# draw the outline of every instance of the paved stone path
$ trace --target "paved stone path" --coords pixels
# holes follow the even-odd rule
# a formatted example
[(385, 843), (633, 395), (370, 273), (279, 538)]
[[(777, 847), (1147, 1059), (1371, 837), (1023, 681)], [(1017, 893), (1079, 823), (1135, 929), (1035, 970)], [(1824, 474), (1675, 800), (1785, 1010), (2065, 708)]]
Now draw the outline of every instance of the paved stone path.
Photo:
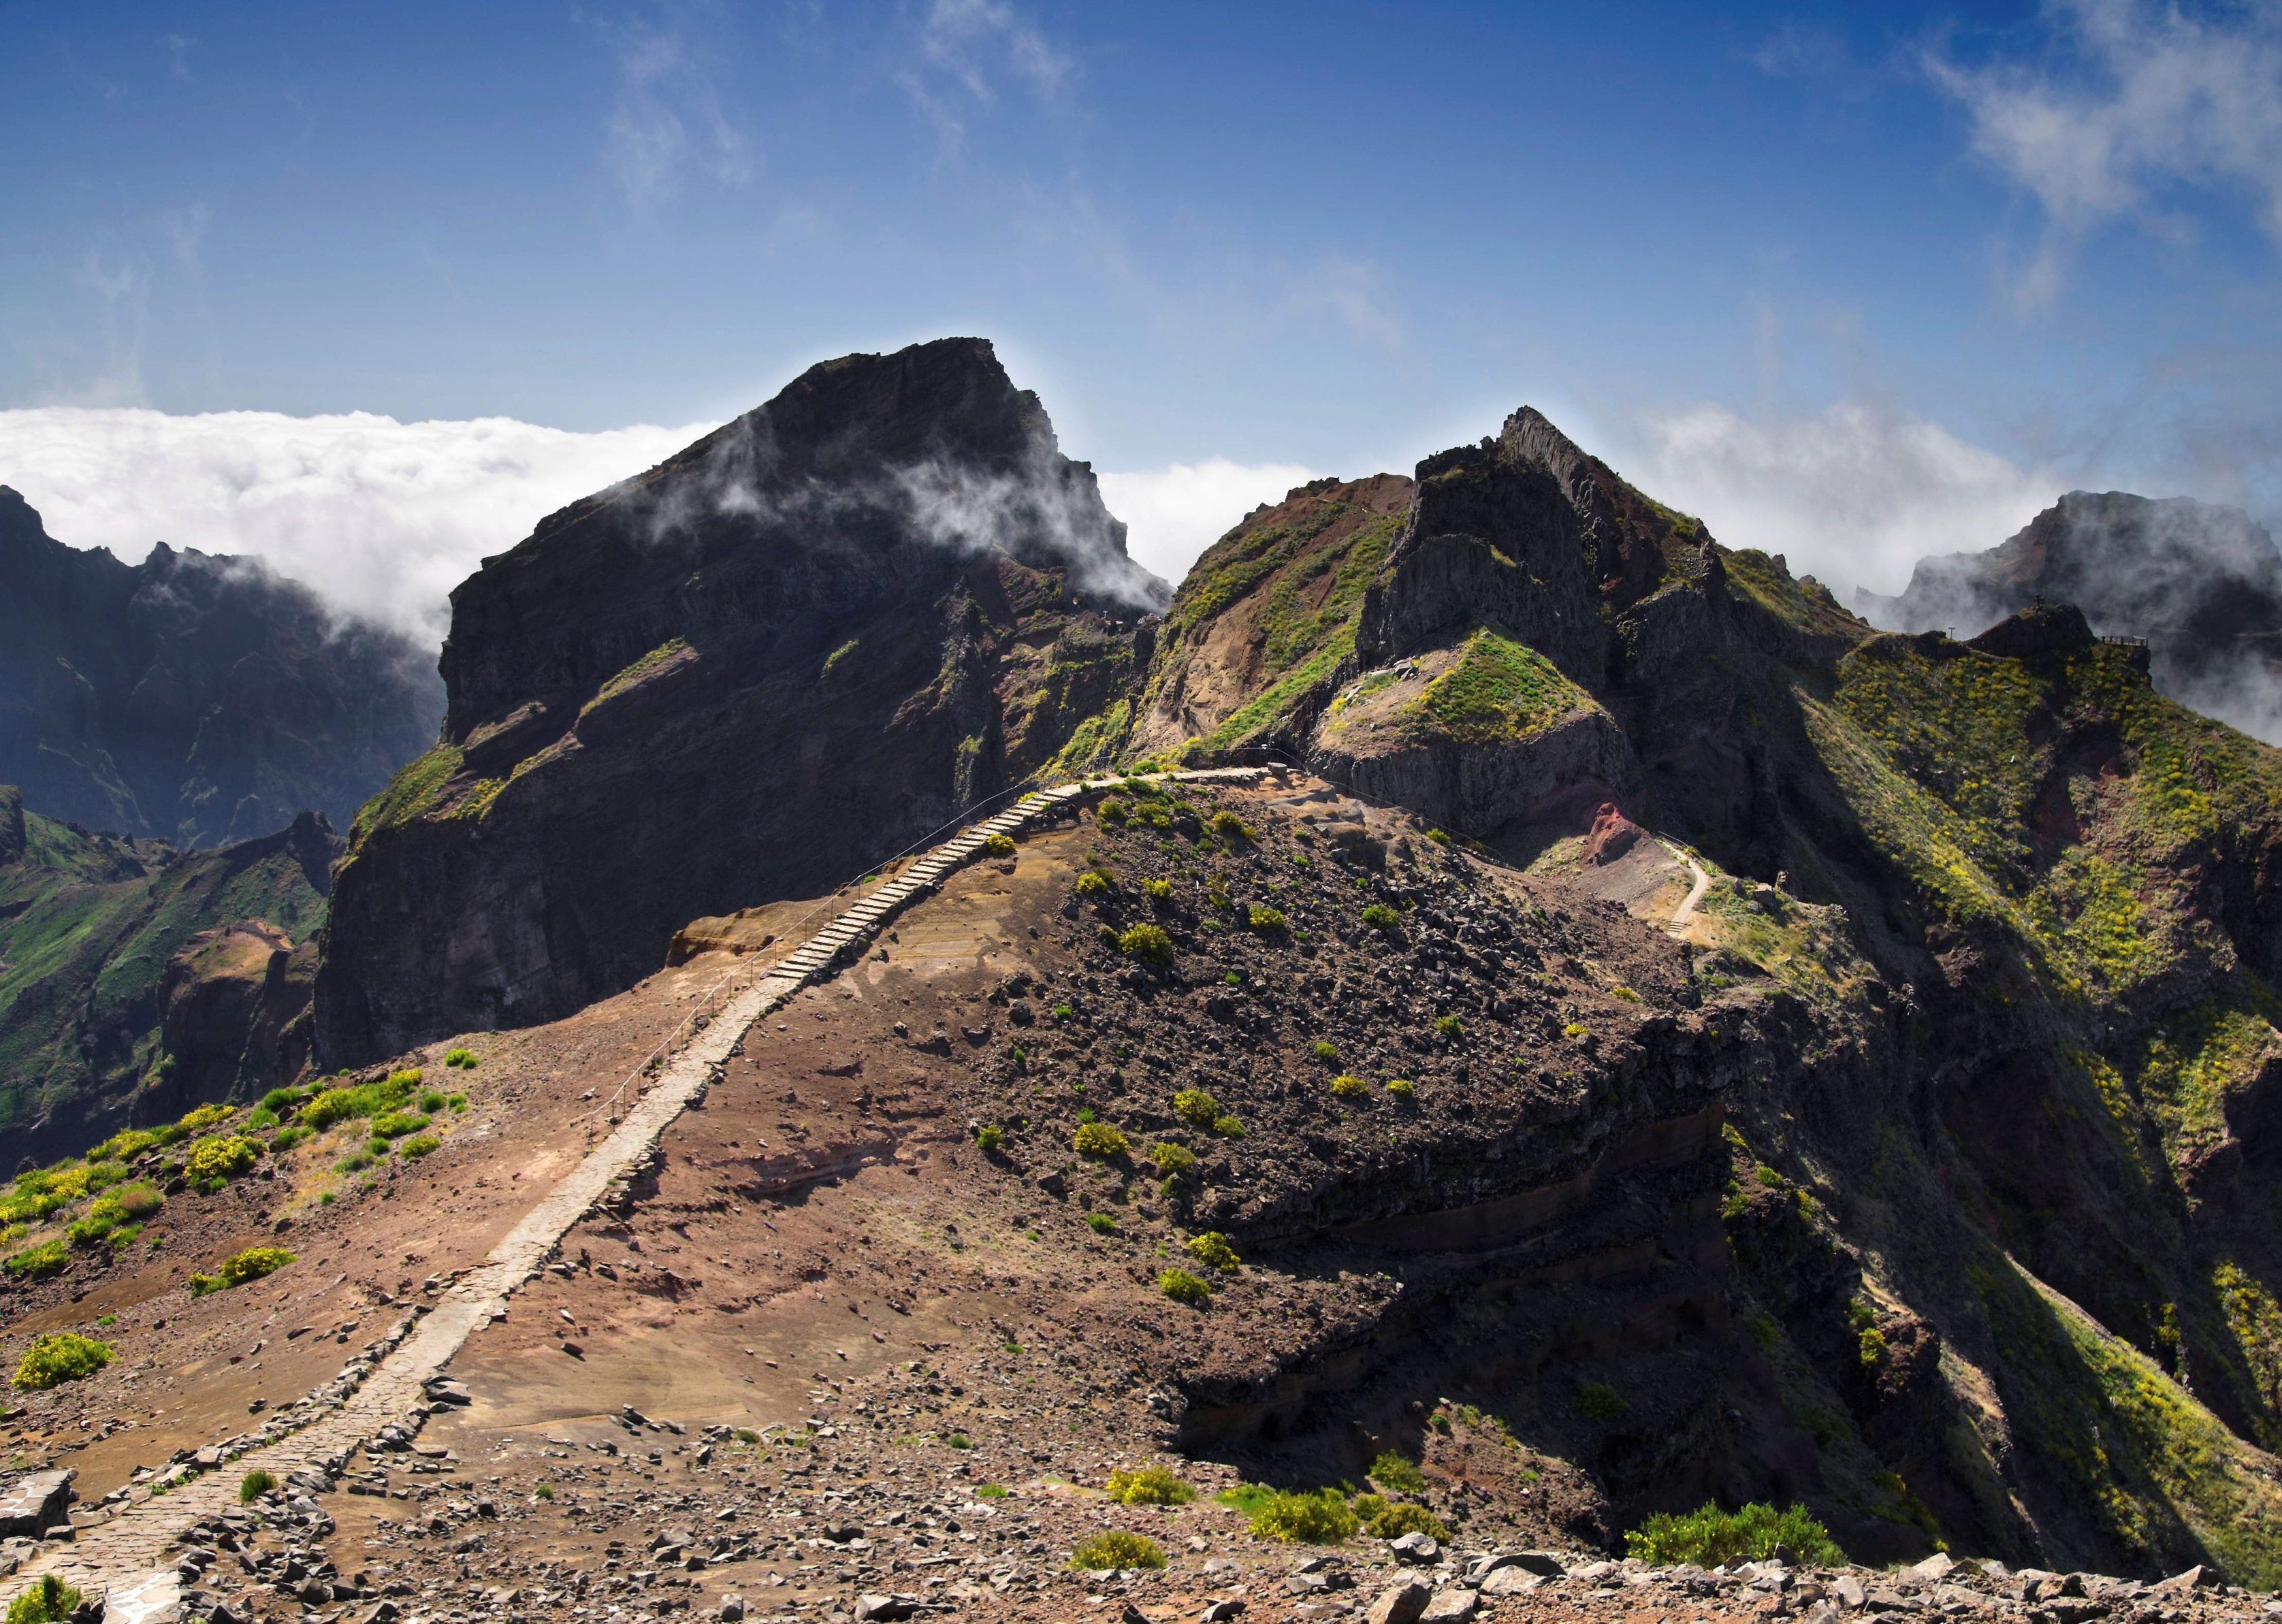
[[(338, 1380), (354, 1383), (338, 1404), (286, 1438), (255, 1449), (166, 1493), (131, 1505), (27, 1563), (9, 1594), (44, 1572), (57, 1571), (89, 1597), (106, 1596), (105, 1624), (162, 1624), (175, 1616), (181, 1593), (169, 1551), (184, 1531), (237, 1504), (237, 1482), (248, 1471), (266, 1470), (288, 1489), (329, 1487), (352, 1451), (387, 1425), (417, 1428), (429, 1380), (440, 1374), (470, 1334), (505, 1311), (508, 1296), (537, 1274), (570, 1227), (650, 1152), (671, 1123), (702, 1094), (749, 1028), (818, 979), (982, 851), (991, 834), (1013, 834), (1065, 812), (1071, 803), (1122, 781), (1097, 778), (1034, 793), (934, 849), (829, 924), (752, 985), (739, 992), (666, 1065), (609, 1134), (537, 1203), (477, 1268), (460, 1279), (359, 1381), (354, 1363)], [(1259, 768), (1160, 774), (1184, 782), (1255, 783), (1265, 774)]]

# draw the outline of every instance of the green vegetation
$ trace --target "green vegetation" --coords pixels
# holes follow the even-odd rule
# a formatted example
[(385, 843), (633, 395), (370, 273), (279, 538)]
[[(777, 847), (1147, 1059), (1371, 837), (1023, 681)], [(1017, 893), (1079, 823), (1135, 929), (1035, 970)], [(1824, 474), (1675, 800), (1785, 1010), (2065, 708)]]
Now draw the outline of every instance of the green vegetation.
[(1158, 1287), (1162, 1295), (1176, 1302), (1198, 1307), (1209, 1300), (1212, 1287), (1205, 1280), (1185, 1270), (1172, 1267), (1159, 1273)]
[(1360, 1078), (1348, 1074), (1342, 1074), (1332, 1078), (1330, 1087), (1334, 1094), (1344, 1099), (1361, 1098), (1368, 1094), (1368, 1085)]
[(238, 1498), (241, 1504), (251, 1504), (277, 1487), (277, 1480), (267, 1470), (257, 1469), (247, 1473), (242, 1477), (238, 1490)]
[(240, 1135), (232, 1134), (204, 1138), (192, 1144), (184, 1160), (184, 1173), (195, 1182), (208, 1182), (229, 1179), (252, 1169), (259, 1159), (261, 1150), (254, 1142)]
[(1339, 1055), (1336, 1046), (1326, 1040), (1318, 1040), (1312, 1046), (1311, 1051), (1315, 1059), (1328, 1064), (1336, 1064)]
[(1454, 1040), (1463, 1036), (1463, 1027), (1460, 1017), (1453, 1014), (1446, 1014), (1437, 1018), (1434, 1023), (1434, 1031), (1442, 1039)]
[(1372, 1493), (1357, 1496), (1350, 1504), (1360, 1520), (1362, 1531), (1373, 1538), (1393, 1539), (1412, 1533), (1423, 1533), (1441, 1543), (1451, 1539), (1449, 1528), (1424, 1506), (1412, 1503), (1387, 1501)]
[(418, 1089), (423, 1074), (415, 1068), (392, 1073), (383, 1079), (359, 1085), (338, 1085), (323, 1089), (299, 1107), (296, 1119), (299, 1125), (319, 1132), (339, 1122), (382, 1116), (404, 1105)]
[(1213, 1133), (1224, 1138), (1239, 1139), (1245, 1137), (1246, 1130), (1240, 1119), (1231, 1114), (1223, 1114), (1215, 1118), (1210, 1126)]
[(1469, 633), (1448, 664), (1393, 715), (1391, 722), (1401, 738), (1417, 739), (1440, 736), (1463, 743), (1494, 743), (1536, 732), (1572, 712), (1595, 708), (1593, 700), (1533, 648), (1485, 625)]
[(996, 1125), (984, 1125), (976, 1129), (975, 1142), (979, 1149), (987, 1155), (994, 1155), (1000, 1151), (1004, 1143), (1004, 1133), (1002, 1128)]
[(1127, 929), (1119, 935), (1117, 945), (1120, 952), (1145, 963), (1161, 965), (1171, 962), (1173, 948), (1171, 939), (1162, 928), (1153, 924), (1140, 924)]
[(1070, 1565), (1073, 1570), (1105, 1572), (1125, 1569), (1163, 1569), (1167, 1562), (1161, 1549), (1146, 1536), (1125, 1531), (1107, 1531), (1091, 1537), (1078, 1545), (1073, 1553)]
[(1385, 903), (1371, 903), (1362, 911), (1362, 922), (1367, 926), (1383, 932), (1393, 932), (1401, 924), (1401, 916), (1395, 909)]
[(1225, 1235), (1218, 1232), (1207, 1232), (1192, 1237), (1185, 1242), (1185, 1250), (1206, 1266), (1224, 1272), (1233, 1272), (1240, 1266), (1240, 1259)]
[(1215, 1097), (1206, 1090), (1191, 1087), (1176, 1092), (1173, 1102), (1176, 1113), (1193, 1125), (1208, 1129), (1222, 1112)]
[(1278, 909), (1263, 904), (1254, 903), (1250, 907), (1247, 924), (1252, 930), (1265, 934), (1280, 933), (1287, 928), (1285, 916)]
[(12, 1384), (23, 1390), (46, 1390), (65, 1382), (84, 1379), (109, 1365), (116, 1352), (108, 1343), (66, 1332), (43, 1334), (35, 1339), (22, 1356)]
[(225, 1259), (213, 1274), (191, 1273), (187, 1283), (193, 1295), (202, 1295), (216, 1290), (228, 1289), (264, 1277), (294, 1260), (296, 1254), (281, 1248), (256, 1245)]
[(68, 1247), (64, 1238), (55, 1238), (25, 1249), (9, 1257), (4, 1265), (10, 1274), (20, 1280), (41, 1279), (60, 1272), (68, 1261)]
[(617, 672), (601, 685), (594, 696), (580, 708), (580, 719), (628, 692), (657, 671), (689, 646), (684, 639), (677, 636), (650, 651)]
[(1129, 1147), (1125, 1135), (1114, 1125), (1098, 1121), (1080, 1123), (1074, 1136), (1074, 1148), (1080, 1155), (1106, 1158), (1125, 1155)]
[(1173, 886), (1168, 879), (1148, 879), (1142, 883), (1140, 889), (1143, 895), (1153, 903), (1169, 902), (1173, 896)]
[(977, 1499), (992, 1500), (1001, 1499), (1008, 1497), (1009, 1492), (1004, 1486), (994, 1483), (985, 1483), (977, 1487), (974, 1492)]
[(534, 1487), (533, 1493), (534, 1497), (539, 1500), (551, 1502), (555, 1496), (555, 1491), (550, 1484), (540, 1482)]
[(1374, 1461), (1367, 1472), (1370, 1478), (1383, 1488), (1401, 1492), (1415, 1494), (1424, 1492), (1426, 1482), (1417, 1464), (1396, 1450), (1383, 1451)]
[[(0, 1143), (18, 1143), (41, 1117), (58, 1123), (85, 1119), (97, 1094), (121, 1098), (156, 1079), (163, 1063), (159, 988), (169, 963), (198, 932), (260, 917), (300, 940), (322, 924), (326, 906), (291, 850), (281, 849), (254, 861), (244, 846), (183, 852), (111, 835), (90, 834), (27, 811), (23, 853), (0, 865)], [(226, 935), (192, 952), (199, 968), (237, 962), (249, 939)], [(149, 1148), (159, 1142), (153, 1131), (137, 1129), (113, 1138)], [(0, 810), (15, 801), (15, 791), (0, 786)]]
[(1309, 1492), (1274, 1492), (1250, 1514), (1251, 1531), (1257, 1536), (1285, 1542), (1323, 1544), (1339, 1543), (1354, 1535), (1361, 1527), (1361, 1518), (1337, 1489), (1323, 1489)]
[(1616, 1389), (1605, 1382), (1588, 1380), (1579, 1385), (1572, 1399), (1572, 1407), (1579, 1414), (1594, 1420), (1611, 1420), (1624, 1413), (1628, 1408), (1626, 1402)]
[(478, 1064), (477, 1056), (470, 1050), (464, 1048), (454, 1048), (446, 1054), (444, 1063), (448, 1068), (472, 1069)]
[(82, 1607), (83, 1598), (81, 1590), (66, 1583), (60, 1577), (51, 1574), (42, 1576), (12, 1602), (6, 1615), (5, 1624), (65, 1624)]
[(430, 1119), (427, 1116), (415, 1112), (397, 1110), (375, 1117), (370, 1124), (370, 1133), (376, 1140), (391, 1141), (403, 1137), (427, 1126)]
[(401, 1157), (411, 1160), (419, 1160), (440, 1147), (440, 1141), (435, 1134), (423, 1133), (406, 1141), (398, 1147), (398, 1153)]
[(1709, 1501), (1695, 1512), (1680, 1515), (1658, 1512), (1626, 1535), (1627, 1557), (1659, 1566), (1694, 1563), (1709, 1568), (1731, 1560), (1764, 1560), (1771, 1556), (1778, 1543), (1788, 1547), (1802, 1562), (1818, 1566), (1842, 1566), (1848, 1560), (1822, 1524), (1800, 1505), (1792, 1504), (1779, 1511), (1764, 1503), (1751, 1503), (1731, 1513)]
[(993, 832), (983, 840), (983, 849), (991, 856), (1000, 858), (1013, 857), (1017, 850), (1016, 843), (1011, 836), (1003, 832)]
[(1385, 1086), (1386, 1092), (1391, 1096), (1401, 1102), (1407, 1102), (1414, 1101), (1416, 1094), (1416, 1086), (1412, 1080), (1405, 1079), (1394, 1079), (1387, 1081)]
[(1079, 877), (1073, 888), (1076, 895), (1083, 898), (1102, 894), (1111, 890), (1114, 884), (1114, 878), (1105, 870), (1098, 867), (1090, 870)]
[(1194, 1490), (1190, 1484), (1162, 1465), (1134, 1469), (1114, 1469), (1108, 1476), (1106, 1491), (1110, 1499), (1117, 1504), (1168, 1505), (1184, 1504), (1194, 1499)]
[(1210, 824), (1213, 832), (1227, 843), (1251, 842), (1256, 839), (1254, 831), (1233, 811), (1223, 809), (1215, 814)]
[(1160, 1141), (1151, 1148), (1150, 1156), (1160, 1173), (1170, 1178), (1190, 1172), (1197, 1165), (1197, 1159), (1193, 1153), (1182, 1145)]
[(1096, 1211), (1086, 1214), (1084, 1221), (1096, 1234), (1106, 1235), (1114, 1233), (1116, 1226), (1115, 1218), (1107, 1213)]

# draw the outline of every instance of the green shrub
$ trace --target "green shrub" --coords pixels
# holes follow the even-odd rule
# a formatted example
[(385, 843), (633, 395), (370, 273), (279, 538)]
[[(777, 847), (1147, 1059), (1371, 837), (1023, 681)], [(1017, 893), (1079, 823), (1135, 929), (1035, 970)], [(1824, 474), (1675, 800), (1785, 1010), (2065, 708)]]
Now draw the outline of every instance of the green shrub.
[(1787, 1546), (1805, 1563), (1818, 1566), (1842, 1566), (1849, 1559), (1830, 1537), (1826, 1527), (1803, 1506), (1795, 1504), (1779, 1512), (1765, 1503), (1748, 1504), (1732, 1514), (1709, 1501), (1694, 1512), (1686, 1514), (1657, 1513), (1626, 1535), (1627, 1556), (1662, 1566), (1688, 1562), (1709, 1567), (1736, 1559), (1766, 1560), (1778, 1543)]
[(1372, 1537), (1391, 1540), (1413, 1532), (1423, 1533), (1441, 1543), (1450, 1539), (1449, 1529), (1425, 1507), (1411, 1503), (1385, 1501), (1375, 1495), (1359, 1496), (1353, 1506), (1361, 1520), (1362, 1531)]
[(1162, 1295), (1176, 1302), (1191, 1306), (1200, 1305), (1210, 1299), (1211, 1288), (1206, 1280), (1183, 1269), (1172, 1268), (1160, 1272), (1158, 1286)]
[(978, 1499), (990, 1500), (1002, 1499), (1008, 1497), (1009, 1492), (1005, 1487), (995, 1483), (984, 1483), (975, 1488), (974, 1494)]
[(82, 1605), (82, 1591), (53, 1574), (43, 1575), (12, 1601), (6, 1614), (6, 1624), (64, 1624)]
[(1098, 822), (1114, 826), (1124, 823), (1129, 816), (1129, 809), (1123, 801), (1114, 797), (1106, 798), (1098, 804), (1096, 814)]
[(1222, 810), (1216, 813), (1211, 821), (1211, 830), (1223, 840), (1231, 843), (1240, 840), (1250, 841), (1256, 839), (1254, 831), (1231, 810)]
[(1017, 849), (1016, 843), (1011, 836), (1004, 832), (993, 832), (984, 839), (982, 848), (991, 856), (1003, 858), (1013, 856)]
[(63, 1239), (56, 1238), (26, 1249), (8, 1257), (4, 1265), (9, 1273), (21, 1280), (45, 1278), (60, 1271), (68, 1260), (68, 1246)]
[(304, 1102), (297, 1114), (298, 1123), (318, 1132), (338, 1122), (381, 1115), (405, 1103), (419, 1088), (423, 1074), (415, 1068), (393, 1072), (381, 1081), (326, 1088)]
[(533, 1490), (533, 1496), (539, 1500), (551, 1502), (556, 1496), (552, 1485), (543, 1482), (536, 1485)]
[(1160, 1174), (1169, 1178), (1188, 1172), (1195, 1167), (1198, 1158), (1184, 1146), (1168, 1142), (1160, 1142), (1151, 1148), (1150, 1156)]
[(1348, 1074), (1342, 1074), (1332, 1079), (1330, 1086), (1334, 1094), (1341, 1098), (1350, 1099), (1362, 1097), (1368, 1093), (1368, 1086), (1360, 1078)]
[(448, 1068), (472, 1069), (478, 1063), (477, 1056), (470, 1050), (462, 1046), (447, 1051), (444, 1063)]
[(1207, 1232), (1190, 1238), (1184, 1249), (1202, 1264), (1224, 1272), (1233, 1272), (1240, 1265), (1240, 1259), (1225, 1235), (1218, 1232)]
[(232, 1114), (232, 1107), (221, 1103), (211, 1103), (196, 1108), (179, 1120), (178, 1126), (187, 1133), (198, 1133), (207, 1127), (224, 1120)]
[(367, 1149), (360, 1149), (342, 1158), (335, 1164), (335, 1172), (345, 1174), (357, 1172), (371, 1166), (374, 1161), (372, 1154)]
[(1286, 916), (1279, 910), (1268, 905), (1254, 903), (1249, 908), (1248, 926), (1255, 932), (1270, 934), (1284, 932), (1286, 927)]
[(1092, 896), (1108, 893), (1114, 886), (1114, 878), (1104, 869), (1093, 868), (1081, 875), (1076, 881), (1074, 887), (1075, 894), (1081, 897)]
[(1572, 1406), (1576, 1412), (1590, 1419), (1609, 1421), (1624, 1413), (1629, 1405), (1615, 1388), (1603, 1381), (1589, 1380), (1580, 1384), (1572, 1398)]
[(419, 1160), (439, 1147), (440, 1141), (435, 1134), (423, 1133), (404, 1141), (398, 1148), (398, 1152), (404, 1159)]
[(973, 1448), (972, 1440), (963, 1431), (952, 1431), (943, 1441), (951, 1449), (965, 1450)]
[(1416, 1088), (1411, 1079), (1395, 1079), (1388, 1081), (1385, 1086), (1386, 1093), (1401, 1101), (1409, 1102), (1415, 1099)]
[(1192, 1486), (1162, 1465), (1130, 1470), (1113, 1470), (1107, 1480), (1108, 1497), (1118, 1504), (1169, 1505), (1187, 1504), (1195, 1498)]
[(281, 1119), (306, 1097), (306, 1091), (297, 1087), (284, 1087), (273, 1089), (264, 1094), (259, 1103), (260, 1109), (267, 1110)]
[(1456, 1015), (1445, 1015), (1437, 1018), (1434, 1024), (1435, 1032), (1444, 1039), (1455, 1040), (1463, 1035), (1463, 1024)]
[(1390, 1450), (1378, 1456), (1369, 1469), (1368, 1474), (1373, 1481), (1385, 1488), (1405, 1493), (1422, 1493), (1425, 1487), (1425, 1480), (1417, 1464), (1397, 1451)]
[(1102, 1572), (1123, 1569), (1163, 1569), (1167, 1562), (1161, 1549), (1148, 1537), (1125, 1531), (1110, 1531), (1098, 1534), (1081, 1543), (1073, 1553), (1070, 1565), (1073, 1570)]
[(283, 1154), (314, 1135), (310, 1129), (296, 1125), (281, 1129), (271, 1141), (271, 1148), (274, 1154)]
[(1173, 1103), (1177, 1114), (1193, 1125), (1208, 1128), (1221, 1113), (1219, 1103), (1208, 1091), (1197, 1088), (1184, 1088), (1176, 1094)]
[(1395, 909), (1385, 903), (1372, 903), (1363, 909), (1361, 916), (1363, 924), (1386, 932), (1394, 930), (1401, 924), (1401, 916)]
[(996, 1125), (985, 1125), (976, 1129), (975, 1142), (979, 1149), (987, 1155), (997, 1153), (1003, 1148), (1004, 1135), (1002, 1128)]
[(1336, 1046), (1327, 1040), (1318, 1040), (1312, 1046), (1312, 1053), (1315, 1058), (1326, 1063), (1336, 1063), (1339, 1054)]
[(1281, 1541), (1323, 1544), (1340, 1543), (1352, 1536), (1362, 1525), (1357, 1515), (1338, 1491), (1327, 1489), (1308, 1492), (1275, 1492), (1250, 1515), (1251, 1530), (1256, 1536)]
[(279, 1120), (276, 1113), (264, 1107), (257, 1106), (249, 1115), (244, 1125), (245, 1131), (249, 1133), (262, 1132), (276, 1128)]
[(1240, 1119), (1232, 1115), (1223, 1114), (1215, 1118), (1211, 1125), (1211, 1131), (1220, 1136), (1227, 1138), (1241, 1138), (1245, 1136), (1246, 1130)]
[(430, 1119), (426, 1115), (398, 1110), (372, 1119), (370, 1132), (376, 1141), (388, 1141), (403, 1137), (427, 1126)]
[(239, 1486), (238, 1497), (241, 1504), (251, 1504), (277, 1486), (277, 1481), (274, 1475), (266, 1470), (256, 1469), (244, 1474)]
[(446, 1103), (451, 1110), (457, 1112), (464, 1110), (469, 1103), (469, 1096), (464, 1093), (454, 1093), (447, 1097)]
[(1173, 945), (1170, 938), (1161, 927), (1145, 923), (1132, 926), (1119, 935), (1117, 945), (1122, 953), (1146, 963), (1161, 965), (1171, 961)]
[(428, 1091), (419, 1097), (418, 1109), (422, 1111), (431, 1115), (445, 1109), (446, 1102), (445, 1094), (436, 1091)]
[(1116, 1226), (1114, 1218), (1107, 1213), (1093, 1212), (1086, 1215), (1085, 1222), (1095, 1233), (1106, 1235), (1114, 1232)]
[(1074, 1148), (1080, 1154), (1091, 1156), (1112, 1157), (1124, 1154), (1129, 1148), (1128, 1141), (1121, 1131), (1112, 1125), (1096, 1121), (1080, 1124), (1074, 1137)]
[(192, 1181), (200, 1183), (232, 1178), (251, 1169), (259, 1158), (260, 1148), (252, 1141), (237, 1133), (200, 1139), (192, 1144), (184, 1161), (184, 1172)]
[(1150, 879), (1143, 882), (1140, 888), (1144, 895), (1153, 902), (1169, 901), (1173, 895), (1173, 886), (1168, 879)]
[(193, 1295), (202, 1295), (215, 1290), (231, 1288), (264, 1277), (294, 1260), (296, 1254), (281, 1248), (259, 1246), (245, 1249), (222, 1261), (213, 1274), (193, 1273), (187, 1281)]
[(1622, 1000), (1634, 1002), (1641, 1002), (1641, 995), (1628, 986), (1616, 983), (1606, 989), (1611, 996)]
[(128, 1129), (121, 1132), (88, 1152), (88, 1159), (91, 1162), (105, 1160), (128, 1160), (161, 1143), (159, 1134), (148, 1130)]
[(66, 1381), (81, 1380), (106, 1366), (115, 1356), (115, 1349), (105, 1342), (67, 1332), (40, 1335), (30, 1345), (21, 1357), (12, 1384), (21, 1390), (46, 1390)]

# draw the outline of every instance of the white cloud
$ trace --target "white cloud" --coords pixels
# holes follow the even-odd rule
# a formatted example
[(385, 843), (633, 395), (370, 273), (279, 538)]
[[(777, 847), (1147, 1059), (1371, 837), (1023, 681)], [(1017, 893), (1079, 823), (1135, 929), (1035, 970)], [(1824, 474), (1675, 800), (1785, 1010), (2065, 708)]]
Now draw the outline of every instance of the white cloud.
[(1098, 475), (1106, 505), (1129, 526), (1129, 549), (1135, 561), (1177, 586), (1198, 555), (1258, 505), (1280, 501), (1291, 489), (1318, 476), (1301, 465), (1241, 464), (1216, 457), (1196, 464), (1174, 463), (1158, 469)]
[(2043, 244), (2021, 274), (2015, 289), (2023, 305), (2048, 304), (2056, 294), (2066, 251), (2087, 231), (2115, 218), (2135, 217), (2156, 234), (2176, 240), (2184, 228), (2165, 207), (2166, 190), (2180, 184), (2248, 191), (2255, 198), (2264, 230), (2282, 247), (2282, 12), (2269, 3), (2207, 18), (2135, 0), (2057, 0), (2046, 9), (2080, 72), (2004, 64), (1968, 67), (1934, 51), (1925, 57), (1926, 71), (1969, 113), (1975, 150), (2041, 202), (2049, 223)]
[(1636, 450), (1613, 460), (1657, 499), (1701, 516), (1722, 544), (1784, 553), (1795, 573), (1813, 573), (1847, 599), (1857, 584), (1887, 594), (1902, 589), (1916, 560), (1927, 554), (1982, 550), (2001, 542), (2055, 499), (2065, 485), (2057, 473), (2027, 468), (1960, 439), (1929, 420), (1851, 401), (1807, 417), (1755, 421), (1712, 403), (1640, 419), (1630, 430)]
[(74, 547), (106, 546), (125, 561), (139, 562), (154, 542), (260, 558), (340, 606), (438, 645), (447, 625), (447, 593), (487, 555), (514, 545), (547, 513), (661, 461), (713, 426), (639, 427), (578, 434), (501, 418), (404, 423), (369, 413), (299, 418), (254, 411), (180, 416), (137, 408), (44, 407), (0, 412), (0, 482), (14, 486), (42, 514), (49, 534)]
[[(994, 81), (1004, 72), (1027, 81), (1041, 102), (1053, 103), (1074, 70), (1070, 58), (1056, 49), (1035, 22), (1005, 0), (933, 0), (917, 40), (924, 68), (897, 74), (898, 81), (935, 127), (944, 147), (956, 148), (965, 134), (966, 103), (988, 107), (998, 100)], [(936, 90), (930, 75), (946, 78), (966, 93), (965, 102), (954, 92)]]
[(604, 126), (606, 156), (630, 202), (641, 208), (677, 195), (685, 171), (694, 166), (726, 185), (741, 186), (751, 178), (754, 159), (750, 139), (728, 119), (705, 54), (691, 45), (682, 28), (657, 31), (630, 24), (615, 41), (620, 92)]

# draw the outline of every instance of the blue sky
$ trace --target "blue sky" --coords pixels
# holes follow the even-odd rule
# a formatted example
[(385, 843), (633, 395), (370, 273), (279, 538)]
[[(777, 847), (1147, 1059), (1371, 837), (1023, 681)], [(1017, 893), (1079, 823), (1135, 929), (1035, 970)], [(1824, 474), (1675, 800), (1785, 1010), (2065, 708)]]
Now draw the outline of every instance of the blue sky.
[[(1060, 4), (982, 0), (831, 5), (1, 6), (0, 476), (46, 507), (55, 534), (136, 554), (155, 535), (268, 553), (353, 599), (383, 592), (391, 555), (423, 560), (423, 592), (554, 504), (764, 398), (811, 360), (959, 331), (987, 335), (1136, 522), (1137, 545), (1163, 568), (1299, 472), (1365, 473), (1491, 430), (1513, 406), (1534, 402), (1652, 491), (1704, 512), (1730, 543), (1778, 545), (1836, 581), (1892, 587), (1920, 552), (1990, 545), (2064, 487), (2115, 484), (2282, 509), (2278, 328), (2282, 315), (2282, 6), (2158, 8), (2101, 0), (2039, 8)], [(497, 419), (479, 454), (444, 426)]]

